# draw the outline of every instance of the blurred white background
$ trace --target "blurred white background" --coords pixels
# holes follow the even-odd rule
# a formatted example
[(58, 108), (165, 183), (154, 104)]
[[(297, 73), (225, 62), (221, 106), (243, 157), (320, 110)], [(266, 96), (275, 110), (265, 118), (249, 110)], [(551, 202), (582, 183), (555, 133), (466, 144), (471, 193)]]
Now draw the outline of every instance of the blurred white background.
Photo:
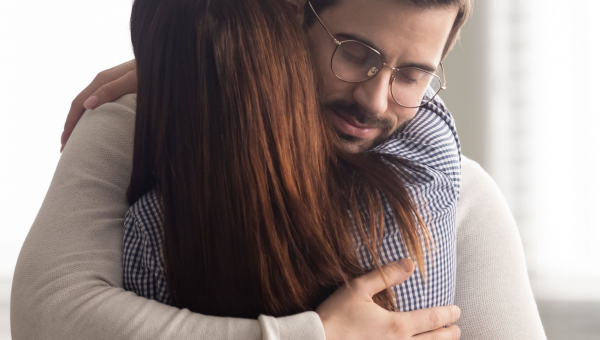
[(600, 92), (600, 70), (595, 62), (600, 52), (600, 20), (600, 2), (593, 0), (488, 0), (477, 2), (473, 19), (464, 29), (463, 39), (451, 54), (446, 64), (449, 91), (443, 97), (456, 119), (464, 154), (478, 161), (494, 178), (505, 195), (519, 227), (524, 244), (532, 286), (549, 340), (595, 340), (600, 339), (600, 184), (600, 134), (596, 130), (600, 124), (600, 109), (595, 102)]
[[(508, 201), (519, 226), (525, 247), (532, 284), (549, 340), (600, 339), (600, 240), (600, 132), (600, 107), (595, 102), (600, 90), (600, 69), (595, 62), (600, 53), (600, 2), (593, 0), (486, 0), (477, 2), (473, 18), (464, 29), (463, 38), (445, 63), (449, 89), (442, 96), (456, 118), (464, 154), (478, 161), (497, 181)], [(101, 3), (71, 0), (51, 1), (31, 1), (1, 0), (0, 5), (0, 160), (0, 213), (4, 222), (0, 238), (0, 340), (9, 339), (8, 309), (11, 279), (20, 248), (43, 200), (59, 158), (60, 136), (70, 102), (100, 71), (132, 58), (128, 27), (131, 1), (106, 0)]]

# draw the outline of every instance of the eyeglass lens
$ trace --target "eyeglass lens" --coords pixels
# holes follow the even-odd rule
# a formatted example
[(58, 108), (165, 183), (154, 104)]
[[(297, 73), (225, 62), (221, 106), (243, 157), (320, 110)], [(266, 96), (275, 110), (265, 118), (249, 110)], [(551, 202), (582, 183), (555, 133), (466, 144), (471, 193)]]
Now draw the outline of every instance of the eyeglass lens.
[[(377, 52), (363, 44), (355, 41), (344, 41), (337, 48), (332, 58), (331, 63), (332, 70), (335, 75), (342, 80), (350, 82), (359, 82), (364, 81), (376, 75), (384, 67), (381, 56)], [(412, 67), (400, 68), (393, 77), (391, 88), (392, 96), (397, 103), (403, 106), (410, 107), (417, 107), (426, 103), (431, 100), (433, 96), (439, 92), (441, 87), (441, 81), (437, 76), (420, 69)], [(428, 87), (432, 87), (430, 91), (427, 91)]]

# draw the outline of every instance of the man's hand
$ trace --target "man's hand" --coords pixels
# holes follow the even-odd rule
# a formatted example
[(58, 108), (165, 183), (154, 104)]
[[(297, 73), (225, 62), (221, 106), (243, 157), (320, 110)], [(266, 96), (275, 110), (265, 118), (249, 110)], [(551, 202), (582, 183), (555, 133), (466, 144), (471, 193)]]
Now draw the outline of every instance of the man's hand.
[(318, 307), (316, 311), (319, 315), (324, 327), (327, 340), (362, 340), (371, 339), (384, 340), (388, 339), (401, 340), (455, 340), (460, 338), (460, 329), (455, 324), (442, 329), (444, 325), (455, 323), (460, 317), (460, 309), (456, 306), (437, 307), (409, 312), (389, 312), (373, 302), (372, 297), (379, 292), (389, 287), (400, 284), (410, 277), (414, 270), (414, 264), (408, 258), (383, 266), (388, 286), (384, 282), (381, 273), (377, 270), (351, 281), (350, 285), (341, 287)]
[(93, 109), (102, 104), (113, 101), (128, 93), (135, 93), (137, 90), (137, 83), (136, 64), (135, 59), (127, 62), (110, 69), (100, 72), (90, 84), (73, 100), (64, 128), (61, 138), (61, 153), (70, 136), (77, 123), (86, 109)]

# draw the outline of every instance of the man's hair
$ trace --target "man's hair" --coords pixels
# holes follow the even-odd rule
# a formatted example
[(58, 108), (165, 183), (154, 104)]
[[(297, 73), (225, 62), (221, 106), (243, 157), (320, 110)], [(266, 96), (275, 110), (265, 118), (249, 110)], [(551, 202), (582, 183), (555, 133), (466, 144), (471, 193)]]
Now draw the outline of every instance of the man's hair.
[[(460, 33), (461, 29), (468, 19), (472, 10), (473, 0), (394, 0), (399, 1), (409, 2), (416, 6), (421, 8), (442, 7), (458, 7), (458, 12), (442, 54), (442, 59), (444, 59), (460, 37)], [(341, 0), (310, 0), (317, 13), (319, 13), (323, 10), (338, 3)], [(317, 21), (307, 2), (304, 13), (304, 22), (305, 26), (310, 26)], [(366, 1), (375, 1), (373, 0), (363, 0)]]

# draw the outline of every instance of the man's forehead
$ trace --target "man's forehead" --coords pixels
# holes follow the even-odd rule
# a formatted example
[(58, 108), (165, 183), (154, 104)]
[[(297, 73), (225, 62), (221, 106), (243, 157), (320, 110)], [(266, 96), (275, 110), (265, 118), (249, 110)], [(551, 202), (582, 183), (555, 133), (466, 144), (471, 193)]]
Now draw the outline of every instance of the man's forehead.
[(358, 37), (362, 41), (380, 51), (388, 63), (398, 66), (407, 66), (400, 64), (417, 62), (437, 65), (456, 16), (458, 9), (444, 6), (423, 7), (417, 6), (408, 0), (338, 0), (334, 5), (326, 8), (320, 14), (326, 25), (333, 34)]

